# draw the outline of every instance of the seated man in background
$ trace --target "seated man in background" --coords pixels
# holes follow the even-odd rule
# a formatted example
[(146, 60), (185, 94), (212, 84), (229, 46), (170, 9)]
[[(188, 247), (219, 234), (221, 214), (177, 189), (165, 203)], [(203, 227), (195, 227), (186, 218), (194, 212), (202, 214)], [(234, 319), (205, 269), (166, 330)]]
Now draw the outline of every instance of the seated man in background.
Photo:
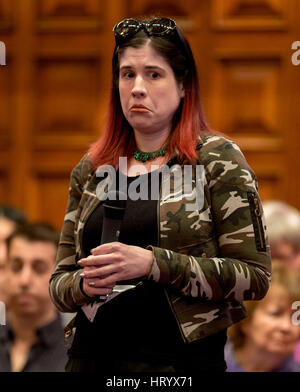
[(228, 331), (229, 339), (225, 347), (225, 357), (228, 372), (300, 372), (300, 363), (296, 362), (293, 355), (296, 344), (300, 336), (300, 318), (296, 309), (292, 308), (293, 301), (300, 301), (300, 273), (289, 268), (280, 262), (273, 261), (272, 279), (268, 293), (261, 301), (247, 301), (244, 303), (248, 314), (247, 318), (229, 328)]
[(63, 371), (67, 360), (66, 349), (64, 345), (64, 333), (61, 319), (49, 295), (49, 280), (55, 264), (56, 255), (59, 238), (58, 232), (48, 224), (35, 223), (21, 226), (14, 231), (6, 240), (7, 248), (7, 269), (6, 273), (7, 301), (9, 309), (6, 326), (0, 326), (0, 371), (22, 371), (26, 372), (53, 371)]
[(285, 263), (289, 267), (300, 270), (300, 212), (295, 208), (282, 201), (275, 200), (264, 201), (263, 206), (268, 233), (270, 244), (271, 255), (273, 259), (276, 259)]
[(26, 217), (24, 213), (20, 210), (14, 207), (6, 205), (0, 205), (0, 301), (6, 303), (6, 294), (4, 289), (5, 287), (5, 273), (4, 273), (6, 262), (6, 256), (7, 258), (6, 249), (6, 244), (5, 242), (8, 236), (15, 230), (17, 226), (26, 223)]

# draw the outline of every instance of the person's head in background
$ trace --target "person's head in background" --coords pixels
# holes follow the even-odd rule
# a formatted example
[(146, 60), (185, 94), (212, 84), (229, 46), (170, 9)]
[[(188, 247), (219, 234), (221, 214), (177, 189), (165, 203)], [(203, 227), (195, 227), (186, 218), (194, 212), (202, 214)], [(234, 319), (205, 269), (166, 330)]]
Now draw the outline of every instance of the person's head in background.
[(50, 322), (55, 318), (57, 313), (49, 294), (49, 280), (55, 266), (57, 249), (59, 240), (59, 234), (51, 225), (43, 223), (27, 223), (16, 229), (6, 240), (7, 248), (7, 264), (8, 306), (12, 320), (21, 320), (37, 327), (45, 325)]
[(248, 317), (228, 329), (228, 334), (233, 345), (234, 354), (239, 365), (246, 371), (260, 371), (269, 372), (281, 366), (287, 358), (292, 357), (295, 346), (300, 336), (300, 320), (294, 320), (298, 317), (292, 317), (295, 311), (292, 307), (293, 301), (300, 301), (300, 273), (289, 268), (280, 262), (274, 260), (272, 271), (272, 279), (268, 293), (262, 301), (246, 301), (244, 304), (247, 310)]
[(6, 302), (5, 287), (5, 269), (7, 253), (6, 250), (6, 244), (5, 242), (8, 237), (16, 228), (18, 226), (25, 223), (27, 220), (26, 216), (24, 212), (12, 206), (6, 205), (0, 205), (0, 301)]
[(272, 258), (282, 261), (289, 267), (300, 270), (300, 212), (295, 208), (282, 201), (272, 200), (263, 202), (263, 206), (270, 244), (271, 254)]
[[(132, 157), (135, 147), (139, 140), (139, 135), (149, 136), (158, 140), (159, 134), (167, 137), (162, 141), (163, 145), (168, 145), (168, 154), (172, 155), (177, 151), (180, 161), (185, 159), (191, 161), (196, 159), (195, 147), (198, 141), (200, 131), (208, 130), (208, 126), (205, 120), (201, 104), (197, 71), (194, 58), (188, 42), (181, 30), (170, 18), (153, 18), (146, 21), (140, 21), (133, 19), (126, 19), (117, 24), (114, 29), (116, 44), (112, 60), (112, 71), (113, 75), (110, 100), (107, 116), (107, 121), (99, 141), (93, 144), (90, 150), (90, 156), (96, 167), (104, 164), (117, 165), (120, 157)], [(133, 104), (145, 106), (133, 110)]]

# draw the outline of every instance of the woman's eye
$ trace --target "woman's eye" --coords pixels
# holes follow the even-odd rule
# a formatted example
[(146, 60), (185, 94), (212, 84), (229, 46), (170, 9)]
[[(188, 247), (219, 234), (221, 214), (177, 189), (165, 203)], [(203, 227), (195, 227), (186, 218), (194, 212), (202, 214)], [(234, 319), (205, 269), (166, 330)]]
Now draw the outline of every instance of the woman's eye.
[(281, 316), (284, 312), (282, 309), (270, 309), (268, 313), (269, 313), (270, 316), (277, 317)]
[(121, 78), (125, 78), (129, 79), (133, 77), (134, 77), (134, 73), (132, 72), (126, 72), (121, 75), (123, 77)]
[(274, 317), (276, 317), (280, 315), (281, 313), (277, 311), (277, 313), (275, 310), (274, 312), (270, 312), (269, 314)]
[(161, 75), (157, 72), (152, 72), (151, 75), (152, 79), (158, 79), (160, 76)]

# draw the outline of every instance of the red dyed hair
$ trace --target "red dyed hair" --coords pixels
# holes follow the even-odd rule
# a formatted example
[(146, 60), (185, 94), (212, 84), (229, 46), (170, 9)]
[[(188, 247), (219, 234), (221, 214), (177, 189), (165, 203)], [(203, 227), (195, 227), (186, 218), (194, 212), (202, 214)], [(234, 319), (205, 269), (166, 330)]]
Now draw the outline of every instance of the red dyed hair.
[(164, 57), (171, 67), (178, 83), (182, 82), (185, 92), (185, 94), (174, 116), (173, 123), (168, 142), (168, 151), (171, 157), (176, 153), (179, 162), (188, 161), (192, 163), (198, 158), (195, 149), (201, 131), (209, 131), (209, 128), (205, 120), (200, 99), (198, 79), (197, 71), (193, 55), (188, 42), (179, 28), (177, 26), (176, 31), (176, 39), (171, 40), (164, 37), (149, 36), (142, 30), (123, 44), (115, 47), (112, 63), (113, 80), (106, 121), (102, 134), (99, 140), (91, 146), (89, 150), (90, 158), (96, 168), (103, 164), (116, 165), (118, 164), (119, 157), (131, 157), (135, 147), (135, 143), (133, 130), (123, 114), (121, 106), (118, 87), (119, 69), (119, 59), (124, 50), (129, 47), (138, 48), (146, 44), (150, 39), (150, 46), (155, 49), (158, 53)]

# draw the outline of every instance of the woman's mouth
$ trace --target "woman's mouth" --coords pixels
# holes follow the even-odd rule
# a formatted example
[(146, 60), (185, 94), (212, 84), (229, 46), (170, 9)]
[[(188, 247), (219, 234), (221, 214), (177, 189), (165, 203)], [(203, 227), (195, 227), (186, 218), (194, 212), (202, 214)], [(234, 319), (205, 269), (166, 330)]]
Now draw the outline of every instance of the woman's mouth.
[(148, 108), (142, 105), (133, 105), (130, 109), (131, 112), (143, 113), (151, 111)]

